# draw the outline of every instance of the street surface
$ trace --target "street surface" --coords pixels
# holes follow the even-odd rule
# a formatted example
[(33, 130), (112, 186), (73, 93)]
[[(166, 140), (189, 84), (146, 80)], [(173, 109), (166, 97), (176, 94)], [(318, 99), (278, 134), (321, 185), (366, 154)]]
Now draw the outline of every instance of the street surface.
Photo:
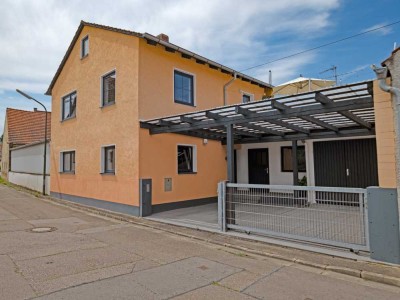
[[(307, 267), (296, 264), (249, 254), (187, 238), (162, 231), (103, 217), (40, 199), (0, 184), (0, 299), (269, 299), (400, 299), (400, 289), (394, 287), (340, 274)], [(41, 232), (48, 227), (51, 232)], [(33, 228), (38, 228), (39, 232), (32, 232)]]

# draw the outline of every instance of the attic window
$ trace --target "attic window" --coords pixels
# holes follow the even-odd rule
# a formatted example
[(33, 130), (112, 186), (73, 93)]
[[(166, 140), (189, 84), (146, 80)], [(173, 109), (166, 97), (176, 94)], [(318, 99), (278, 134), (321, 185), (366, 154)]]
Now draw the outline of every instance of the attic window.
[(86, 36), (82, 39), (81, 44), (81, 58), (82, 58), (86, 57), (89, 53), (89, 36)]

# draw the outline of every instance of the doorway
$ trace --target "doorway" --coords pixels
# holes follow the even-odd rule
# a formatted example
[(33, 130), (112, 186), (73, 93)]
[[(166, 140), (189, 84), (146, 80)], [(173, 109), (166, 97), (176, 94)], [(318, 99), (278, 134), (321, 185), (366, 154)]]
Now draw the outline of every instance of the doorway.
[(248, 149), (248, 178), (249, 184), (270, 184), (269, 171), (269, 159), (268, 148), (259, 148), (257, 149)]

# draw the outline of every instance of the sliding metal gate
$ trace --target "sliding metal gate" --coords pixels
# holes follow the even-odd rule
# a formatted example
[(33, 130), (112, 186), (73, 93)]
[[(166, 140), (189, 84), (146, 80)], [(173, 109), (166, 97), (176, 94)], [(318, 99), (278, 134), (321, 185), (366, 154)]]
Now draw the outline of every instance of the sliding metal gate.
[(335, 246), (351, 249), (369, 251), (366, 190), (357, 188), (316, 187), (239, 184), (220, 182), (219, 187), (219, 215), (220, 225), (222, 230), (230, 229), (261, 234), (265, 235)]

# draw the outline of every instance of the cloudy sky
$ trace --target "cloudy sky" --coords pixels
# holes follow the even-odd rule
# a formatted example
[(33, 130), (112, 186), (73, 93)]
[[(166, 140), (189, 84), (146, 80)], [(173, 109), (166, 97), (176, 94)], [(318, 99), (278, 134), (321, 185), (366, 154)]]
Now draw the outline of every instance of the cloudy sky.
[[(18, 88), (30, 93), (40, 100), (51, 110), (50, 97), (43, 96), (81, 20), (157, 35), (162, 32), (168, 34), (171, 42), (238, 70), (242, 70), (332, 41), (400, 20), (400, 0), (365, 1), (361, 0), (245, 0), (115, 0), (111, 2), (101, 0), (69, 1), (43, 0), (2, 0), (0, 12), (0, 131), (3, 131), (5, 107), (11, 107), (30, 110), (36, 105), (20, 96), (14, 90)], [(336, 65), (341, 84), (373, 78), (374, 74), (369, 69), (370, 64), (379, 63), (390, 54), (395, 42), (400, 46), (400, 24), (301, 55), (247, 71), (248, 74), (267, 81), (268, 71), (272, 70), (274, 85), (279, 84), (299, 76), (327, 78), (332, 76), (332, 72), (320, 73)]]

